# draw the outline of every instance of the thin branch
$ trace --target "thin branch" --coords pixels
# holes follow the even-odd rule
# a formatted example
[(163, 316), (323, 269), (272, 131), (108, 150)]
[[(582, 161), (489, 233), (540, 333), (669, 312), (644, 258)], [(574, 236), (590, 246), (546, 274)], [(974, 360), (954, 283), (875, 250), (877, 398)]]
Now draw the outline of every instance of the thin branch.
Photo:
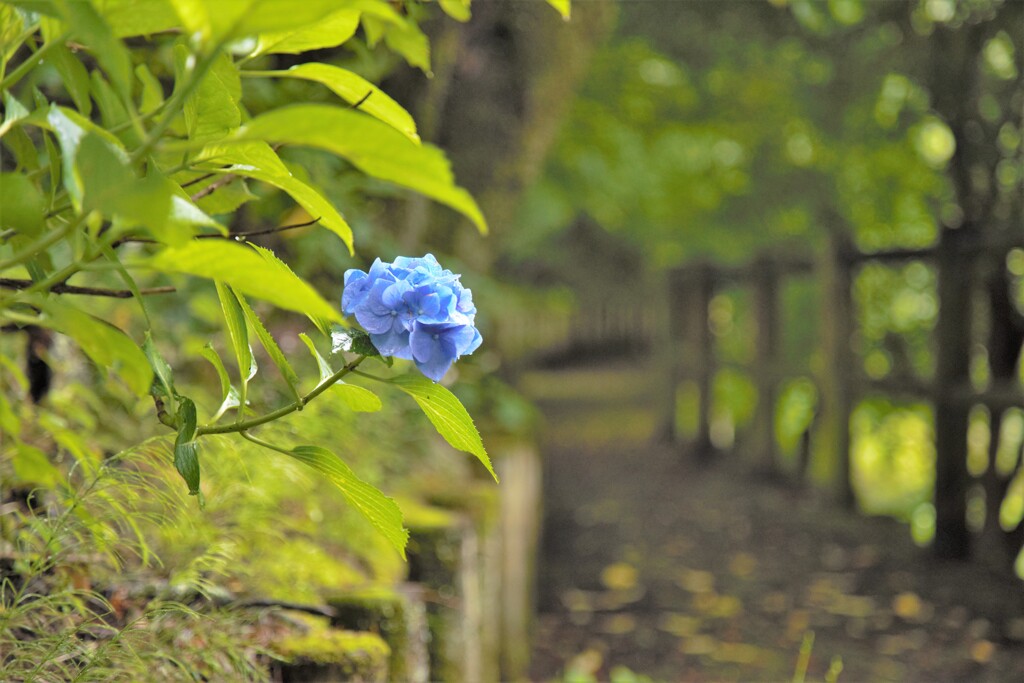
[[(121, 290), (70, 285), (63, 283), (59, 283), (52, 286), (48, 291), (60, 294), (71, 294), (125, 299), (134, 297), (133, 292), (127, 289)], [(35, 284), (32, 280), (24, 279), (0, 278), (0, 288), (16, 290), (22, 290), (27, 289)], [(154, 295), (172, 293), (176, 291), (176, 287), (168, 286), (158, 287), (140, 290), (141, 295)]]
[(186, 182), (181, 184), (182, 188), (188, 187), (206, 180), (216, 175), (213, 171), (205, 174)]
[(245, 438), (271, 449), (282, 451), (278, 447), (263, 443), (245, 432), (249, 429), (267, 423), (302, 409), (311, 401), (324, 392), (345, 376), (355, 371), (358, 366), (365, 360), (366, 356), (358, 357), (322, 381), (306, 395), (291, 403), (278, 409), (257, 417), (226, 425), (202, 425), (197, 428), (196, 435), (238, 433)]
[[(311, 226), (319, 221), (321, 217), (317, 217), (308, 221), (269, 228), (230, 234), (226, 235), (218, 234), (207, 234), (197, 235), (194, 239), (222, 239), (233, 240), (243, 242), (252, 237), (281, 232)], [(112, 246), (116, 248), (126, 243), (134, 243), (153, 244), (160, 243), (156, 240), (149, 238), (127, 236), (119, 239), (114, 242)]]
[(222, 187), (226, 186), (236, 180), (239, 176), (232, 174), (227, 174), (219, 179), (190, 196), (191, 202), (197, 202), (201, 199), (211, 194)]

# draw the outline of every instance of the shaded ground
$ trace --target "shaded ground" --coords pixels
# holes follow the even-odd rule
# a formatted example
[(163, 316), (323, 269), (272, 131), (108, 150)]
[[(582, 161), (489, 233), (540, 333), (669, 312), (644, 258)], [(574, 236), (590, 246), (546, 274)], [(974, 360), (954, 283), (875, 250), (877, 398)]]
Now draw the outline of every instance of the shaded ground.
[(759, 481), (728, 459), (707, 470), (688, 465), (680, 454), (652, 444), (658, 392), (656, 377), (623, 365), (537, 373), (523, 377), (523, 389), (540, 403), (548, 422), (543, 445), (545, 461), (545, 522), (538, 581), (540, 613), (531, 672), (533, 680), (551, 680), (570, 667), (587, 670), (604, 681), (613, 667), (623, 666), (661, 681), (791, 681), (800, 648), (808, 632), (815, 636), (807, 679), (822, 680), (836, 656), (843, 662), (839, 681), (1024, 681), (1024, 592), (1020, 583), (999, 579), (976, 565), (934, 562), (913, 544), (906, 528), (893, 520), (850, 516), (811, 496)]

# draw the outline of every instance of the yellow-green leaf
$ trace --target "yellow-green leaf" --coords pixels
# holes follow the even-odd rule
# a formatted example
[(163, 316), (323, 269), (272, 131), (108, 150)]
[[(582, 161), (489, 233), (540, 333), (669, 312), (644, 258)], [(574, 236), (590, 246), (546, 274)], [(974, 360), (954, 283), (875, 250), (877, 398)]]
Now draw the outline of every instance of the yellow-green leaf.
[(131, 265), (171, 273), (179, 273), (222, 281), (243, 294), (268, 301), (281, 308), (340, 322), (344, 318), (307, 283), (281, 264), (266, 259), (251, 247), (217, 239), (192, 240), (181, 247), (168, 248), (149, 258)]
[(395, 385), (414, 399), (443, 438), (453, 447), (475, 455), (494, 478), (498, 480), (480, 436), (471, 417), (457, 397), (444, 387), (418, 375), (406, 375), (389, 380)]
[(30, 302), (45, 313), (44, 324), (74, 339), (86, 354), (102, 369), (114, 369), (136, 394), (141, 396), (147, 394), (152, 383), (153, 373), (148, 360), (142, 350), (121, 330), (76, 308), (60, 303), (52, 298), (34, 297)]
[(326, 86), (342, 99), (351, 104), (359, 104), (358, 109), (388, 124), (401, 132), (415, 142), (420, 141), (413, 118), (405, 109), (375, 85), (357, 74), (341, 67), (319, 63), (305, 63), (294, 66), (287, 70), (246, 72), (246, 75), (301, 79), (318, 82)]
[(390, 126), (358, 112), (333, 106), (304, 104), (280, 108), (257, 117), (242, 127), (233, 139), (240, 142), (258, 140), (320, 148), (345, 158), (369, 175), (407, 187), (447, 205), (471, 219), (482, 232), (486, 232), (486, 222), (475, 201), (466, 190), (456, 185), (448, 160), (439, 149), (427, 144), (418, 145)]
[(315, 446), (301, 446), (287, 452), (294, 458), (326, 475), (330, 481), (338, 487), (349, 502), (405, 557), (405, 549), (408, 539), (408, 532), (403, 526), (402, 514), (394, 500), (386, 496), (377, 488), (359, 479), (349, 466), (329, 450)]

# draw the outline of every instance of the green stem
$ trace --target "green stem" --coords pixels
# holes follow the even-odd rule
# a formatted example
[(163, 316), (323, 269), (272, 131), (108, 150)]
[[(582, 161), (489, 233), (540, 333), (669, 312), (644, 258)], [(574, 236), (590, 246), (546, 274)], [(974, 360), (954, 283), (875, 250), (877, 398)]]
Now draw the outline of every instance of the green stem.
[(74, 229), (78, 226), (81, 220), (67, 225), (52, 232), (42, 236), (23, 250), (4, 261), (0, 262), (0, 272), (20, 264), (33, 258), (46, 249), (63, 239)]
[(197, 430), (196, 435), (234, 433), (241, 433), (245, 436), (244, 432), (249, 429), (275, 420), (304, 408), (307, 404), (325, 391), (345, 376), (353, 372), (366, 357), (360, 356), (353, 361), (325, 379), (307, 394), (301, 397), (292, 403), (258, 417), (240, 421), (229, 425), (202, 425)]
[(287, 455), (293, 455), (290, 451), (269, 443), (251, 435), (245, 431), (239, 432), (242, 437), (253, 443), (265, 448)]
[(14, 70), (9, 73), (0, 83), (0, 91), (9, 89), (34, 68), (38, 66), (38, 62), (50, 51), (56, 47), (63, 44), (69, 34), (64, 34), (58, 38), (47, 42), (23, 62)]

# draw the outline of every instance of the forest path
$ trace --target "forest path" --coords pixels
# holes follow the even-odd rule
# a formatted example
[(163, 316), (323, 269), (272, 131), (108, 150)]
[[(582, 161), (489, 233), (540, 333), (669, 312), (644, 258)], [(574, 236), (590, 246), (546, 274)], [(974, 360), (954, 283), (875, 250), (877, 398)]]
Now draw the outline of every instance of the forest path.
[(806, 680), (823, 680), (835, 656), (842, 659), (841, 681), (1024, 681), (1023, 584), (998, 578), (976, 565), (934, 562), (912, 542), (906, 527), (890, 519), (851, 516), (814, 496), (759, 481), (727, 456), (714, 467), (698, 468), (654, 440), (659, 392), (656, 370), (618, 362), (580, 370), (537, 371), (524, 376), (520, 387), (539, 404), (547, 420), (543, 436), (545, 520), (538, 565), (539, 616), (533, 650), (532, 681), (553, 680), (568, 669), (590, 672), (596, 680), (607, 680), (620, 665), (658, 681), (792, 681), (800, 648), (809, 632), (815, 636)]

